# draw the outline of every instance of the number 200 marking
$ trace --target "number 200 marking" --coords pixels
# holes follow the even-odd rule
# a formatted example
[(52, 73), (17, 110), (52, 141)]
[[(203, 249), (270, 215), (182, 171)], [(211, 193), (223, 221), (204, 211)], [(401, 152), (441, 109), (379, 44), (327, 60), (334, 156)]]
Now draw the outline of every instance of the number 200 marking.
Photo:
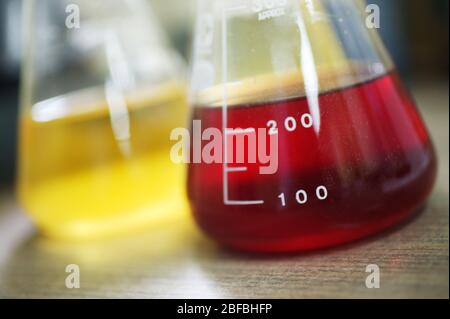
[[(293, 132), (297, 129), (298, 125), (297, 121), (294, 117), (290, 116), (284, 120), (284, 128), (289, 132)], [(300, 126), (306, 129), (311, 128), (314, 124), (312, 116), (310, 114), (306, 113), (307, 114), (303, 114), (300, 118)], [(275, 120), (271, 120), (267, 122), (267, 126), (269, 129), (269, 135), (274, 135), (278, 134), (278, 124)]]
[[(306, 191), (304, 190), (299, 190), (296, 192), (295, 199), (296, 197), (296, 202), (301, 205), (306, 204), (308, 200), (308, 195)], [(326, 199), (328, 196), (328, 191), (326, 187), (324, 186), (318, 186), (316, 189), (316, 198), (322, 201)], [(280, 199), (282, 207), (286, 206), (286, 197), (284, 193), (282, 193), (277, 197)]]

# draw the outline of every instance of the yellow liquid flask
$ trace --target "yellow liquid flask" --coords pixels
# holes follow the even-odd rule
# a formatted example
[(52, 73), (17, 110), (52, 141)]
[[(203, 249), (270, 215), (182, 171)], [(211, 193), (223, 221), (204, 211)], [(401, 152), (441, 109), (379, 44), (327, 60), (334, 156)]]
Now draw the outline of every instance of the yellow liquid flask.
[(184, 168), (169, 161), (170, 131), (185, 124), (186, 110), (186, 97), (184, 85), (179, 81), (183, 68), (183, 63), (167, 44), (145, 1), (46, 1), (26, 1), (25, 11), (28, 24), (22, 88), (22, 106), (19, 119), (20, 131), (18, 190), (20, 201), (43, 233), (51, 237), (69, 239), (87, 239), (131, 232), (168, 221), (173, 221), (185, 215), (186, 209), (184, 194)]

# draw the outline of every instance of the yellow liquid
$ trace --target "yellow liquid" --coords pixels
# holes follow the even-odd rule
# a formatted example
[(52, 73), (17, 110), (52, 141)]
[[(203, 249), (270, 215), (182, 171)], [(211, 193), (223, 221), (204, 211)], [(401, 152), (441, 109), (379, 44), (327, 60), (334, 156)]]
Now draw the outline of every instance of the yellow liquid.
[(38, 103), (20, 117), (20, 155), (18, 189), (21, 202), (43, 232), (52, 237), (75, 239), (99, 237), (131, 232), (153, 225), (159, 225), (166, 221), (173, 221), (186, 215), (187, 207), (184, 191), (184, 167), (170, 162), (170, 131), (176, 127), (184, 126), (187, 109), (184, 88), (175, 83), (170, 83), (155, 90), (145, 91), (125, 97), (101, 98), (105, 93), (95, 89)]

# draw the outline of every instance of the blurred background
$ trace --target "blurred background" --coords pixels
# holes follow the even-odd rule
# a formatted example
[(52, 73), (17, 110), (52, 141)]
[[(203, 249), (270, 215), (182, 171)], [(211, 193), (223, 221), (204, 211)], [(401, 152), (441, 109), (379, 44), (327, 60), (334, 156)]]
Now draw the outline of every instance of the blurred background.
[[(448, 81), (449, 64), (448, 55), (448, 41), (442, 41), (449, 38), (448, 29), (449, 1), (445, 0), (372, 0), (371, 2), (379, 5), (381, 9), (381, 33), (387, 46), (407, 84), (411, 85), (417, 82), (428, 83)], [(0, 4), (0, 155), (0, 185), (10, 185), (14, 182), (16, 157), (16, 126), (20, 77), (22, 9), (22, 0), (2, 0)], [(166, 30), (173, 44), (185, 59), (189, 59), (189, 46), (194, 18), (195, 0), (148, 0), (159, 18), (160, 22)]]

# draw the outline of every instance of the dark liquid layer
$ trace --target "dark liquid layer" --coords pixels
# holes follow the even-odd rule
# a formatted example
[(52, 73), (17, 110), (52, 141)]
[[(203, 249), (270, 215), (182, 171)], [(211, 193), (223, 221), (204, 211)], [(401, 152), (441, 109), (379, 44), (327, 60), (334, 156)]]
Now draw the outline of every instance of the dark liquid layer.
[[(435, 155), (426, 130), (413, 102), (401, 85), (395, 72), (372, 81), (338, 91), (322, 94), (319, 98), (320, 124), (316, 117), (314, 127), (302, 126), (301, 117), (312, 113), (306, 97), (268, 104), (238, 106), (228, 109), (228, 128), (266, 128), (269, 121), (277, 122), (279, 155), (278, 172), (273, 175), (260, 175), (256, 164), (248, 164), (245, 172), (228, 173), (228, 191), (230, 200), (264, 200), (264, 205), (225, 205), (223, 194), (223, 164), (190, 164), (188, 184), (190, 200), (194, 216), (203, 230), (221, 243), (240, 249), (259, 251), (286, 251), (311, 249), (338, 244), (359, 238), (393, 225), (408, 217), (422, 206), (434, 183), (436, 171)], [(194, 110), (193, 119), (202, 120), (203, 129), (210, 127), (222, 129), (222, 109), (199, 107)]]

